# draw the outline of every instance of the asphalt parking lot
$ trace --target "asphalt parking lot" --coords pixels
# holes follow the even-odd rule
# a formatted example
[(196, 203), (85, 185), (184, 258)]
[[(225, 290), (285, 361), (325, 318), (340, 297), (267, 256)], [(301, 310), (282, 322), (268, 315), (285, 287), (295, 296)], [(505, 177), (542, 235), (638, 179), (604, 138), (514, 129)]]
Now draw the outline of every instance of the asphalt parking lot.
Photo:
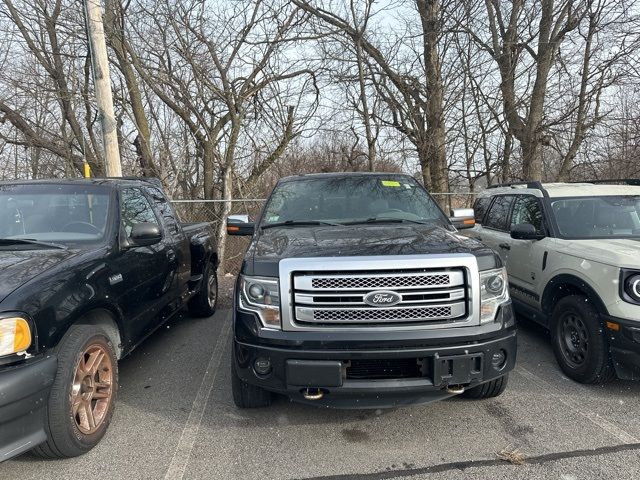
[[(176, 318), (120, 364), (120, 392), (114, 420), (102, 444), (81, 458), (61, 461), (43, 461), (27, 454), (0, 465), (0, 479), (75, 479), (80, 478), (139, 479), (364, 479), (553, 479), (640, 479), (640, 383), (618, 382), (603, 386), (583, 386), (564, 378), (555, 363), (543, 331), (525, 323), (520, 330), (519, 364), (504, 395), (493, 400), (471, 401), (456, 398), (434, 404), (395, 410), (351, 411), (325, 410), (278, 400), (270, 409), (239, 411), (233, 406), (229, 384), (230, 312), (224, 310), (209, 319)], [(499, 457), (507, 455), (516, 465)]]

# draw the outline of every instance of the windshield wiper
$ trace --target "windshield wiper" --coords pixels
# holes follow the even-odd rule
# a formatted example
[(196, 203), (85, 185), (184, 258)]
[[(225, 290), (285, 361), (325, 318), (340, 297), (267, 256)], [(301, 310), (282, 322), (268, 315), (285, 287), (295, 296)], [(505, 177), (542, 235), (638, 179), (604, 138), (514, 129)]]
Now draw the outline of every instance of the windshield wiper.
[(262, 225), (261, 228), (264, 229), (280, 227), (287, 226), (309, 226), (320, 225), (337, 226), (341, 226), (344, 224), (326, 221), (316, 220), (288, 220), (286, 221), (273, 223)]
[(415, 220), (394, 218), (378, 217), (373, 217), (367, 219), (348, 222), (345, 222), (344, 225), (374, 224), (379, 223), (408, 223), (426, 225), (431, 224), (434, 222), (428, 221)]
[(43, 246), (49, 248), (62, 249), (66, 249), (66, 247), (62, 245), (58, 244), (40, 241), (33, 239), (11, 238), (0, 238), (0, 246), (21, 245), (28, 245)]

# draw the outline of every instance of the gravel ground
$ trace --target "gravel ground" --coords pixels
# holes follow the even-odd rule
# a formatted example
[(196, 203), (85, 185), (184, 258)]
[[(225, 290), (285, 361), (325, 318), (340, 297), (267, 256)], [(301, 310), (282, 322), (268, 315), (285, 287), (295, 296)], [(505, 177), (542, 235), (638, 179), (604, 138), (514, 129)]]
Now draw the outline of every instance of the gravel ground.
[[(98, 447), (83, 457), (61, 461), (45, 461), (26, 455), (0, 465), (0, 479), (70, 479), (99, 477), (114, 479), (347, 479), (538, 479), (543, 480), (640, 479), (640, 383), (618, 381), (604, 386), (583, 386), (564, 378), (556, 365), (544, 331), (524, 323), (520, 329), (518, 365), (503, 396), (492, 400), (472, 401), (457, 399), (404, 409), (353, 411), (327, 410), (296, 404), (280, 398), (268, 409), (240, 411), (233, 406), (230, 390), (230, 311), (222, 309), (210, 319), (177, 318), (152, 337), (120, 365), (120, 391), (116, 412), (109, 433)], [(219, 284), (223, 305), (227, 305), (234, 278), (224, 277)]]

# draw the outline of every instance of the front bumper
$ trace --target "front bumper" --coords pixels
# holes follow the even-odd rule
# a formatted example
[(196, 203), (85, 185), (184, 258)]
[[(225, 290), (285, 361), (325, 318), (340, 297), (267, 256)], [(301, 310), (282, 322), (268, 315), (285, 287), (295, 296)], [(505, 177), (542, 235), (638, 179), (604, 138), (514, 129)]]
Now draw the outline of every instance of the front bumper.
[[(424, 403), (450, 397), (449, 387), (472, 387), (504, 375), (514, 368), (516, 359), (516, 328), (508, 328), (499, 331), (493, 338), (481, 341), (461, 340), (456, 344), (424, 347), (376, 349), (334, 350), (295, 348), (283, 348), (245, 343), (234, 340), (234, 359), (236, 370), (242, 380), (270, 391), (286, 395), (295, 401), (339, 408), (383, 408)], [(385, 379), (350, 379), (347, 366), (354, 361), (381, 362), (391, 361), (395, 359), (415, 359), (419, 365), (420, 375), (411, 378)], [(256, 359), (268, 359), (272, 370), (266, 375), (257, 374), (254, 367)], [(320, 400), (306, 400), (302, 392), (308, 388), (319, 389), (324, 395)], [(499, 352), (506, 354), (505, 363), (498, 368), (492, 365), (493, 355)]]
[(608, 324), (609, 340), (610, 348), (616, 371), (618, 377), (625, 380), (640, 380), (640, 322), (623, 319), (617, 317), (605, 316), (605, 322), (618, 325), (617, 330), (613, 329)]
[(46, 440), (46, 435), (44, 429), (44, 414), (48, 399), (50, 389), (55, 377), (57, 366), (57, 358), (53, 356), (44, 356), (28, 359), (24, 363), (0, 368), (0, 462), (7, 460), (31, 449)]

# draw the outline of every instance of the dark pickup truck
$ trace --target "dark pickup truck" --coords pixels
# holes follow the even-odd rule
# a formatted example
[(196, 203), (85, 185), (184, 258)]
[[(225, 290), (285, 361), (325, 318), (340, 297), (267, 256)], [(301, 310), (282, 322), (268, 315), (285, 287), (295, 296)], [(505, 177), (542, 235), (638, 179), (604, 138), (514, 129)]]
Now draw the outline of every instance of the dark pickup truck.
[(320, 174), (283, 178), (275, 187), (256, 225), (237, 215), (226, 220), (228, 234), (253, 236), (244, 260), (235, 291), (232, 387), (235, 404), (240, 408), (269, 406), (273, 393), (283, 394), (296, 401), (345, 408), (376, 408), (422, 403), (462, 394), (471, 398), (487, 398), (502, 394), (516, 359), (516, 328), (508, 290), (506, 273), (499, 256), (481, 243), (458, 234), (456, 228), (473, 227), (472, 213), (456, 212), (453, 220), (448, 219), (424, 188), (410, 176), (394, 174)]
[(196, 316), (209, 316), (215, 311), (217, 292), (216, 268), (218, 262), (211, 225), (205, 224), (181, 225), (157, 181), (141, 179), (93, 179), (0, 183), (0, 462), (31, 449), (42, 457), (72, 457), (88, 451), (103, 437), (112, 417), (118, 386), (117, 360), (128, 354), (149, 335), (186, 304)]

